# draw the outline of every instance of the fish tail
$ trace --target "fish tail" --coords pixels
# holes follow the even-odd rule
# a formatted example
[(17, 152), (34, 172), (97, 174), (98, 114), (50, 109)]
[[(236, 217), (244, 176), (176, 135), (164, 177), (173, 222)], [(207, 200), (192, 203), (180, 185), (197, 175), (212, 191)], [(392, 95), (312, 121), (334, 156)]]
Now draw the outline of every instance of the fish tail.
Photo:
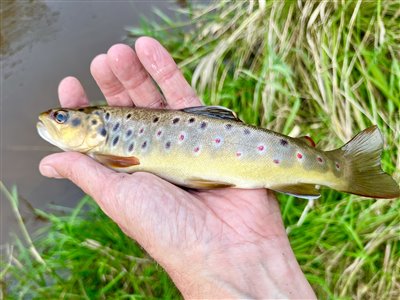
[(383, 148), (383, 138), (377, 126), (373, 126), (366, 129), (358, 134), (342, 147), (336, 150), (326, 152), (333, 160), (344, 162), (344, 173), (345, 171), (344, 182), (337, 189), (341, 191), (368, 197), (377, 198), (393, 198), (400, 197), (400, 190), (398, 185), (391, 176), (384, 172), (381, 167), (381, 156)]

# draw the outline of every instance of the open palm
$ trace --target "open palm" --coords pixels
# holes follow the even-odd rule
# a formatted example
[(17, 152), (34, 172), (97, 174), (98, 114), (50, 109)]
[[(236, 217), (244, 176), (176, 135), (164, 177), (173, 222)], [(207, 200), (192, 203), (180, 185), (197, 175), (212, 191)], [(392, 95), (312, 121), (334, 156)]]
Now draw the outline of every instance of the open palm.
[[(154, 175), (147, 173), (124, 174), (115, 172), (99, 164), (81, 153), (68, 152), (50, 155), (42, 160), (40, 170), (46, 176), (60, 178), (69, 178), (95, 199), (101, 207), (122, 229), (125, 233), (137, 241), (165, 268), (185, 296), (206, 295), (210, 296), (231, 295), (227, 290), (233, 289), (234, 284), (229, 288), (224, 284), (215, 288), (212, 280), (235, 281), (236, 276), (233, 272), (240, 270), (239, 278), (246, 273), (241, 265), (260, 266), (265, 271), (281, 268), (280, 264), (288, 265), (292, 276), (297, 276), (300, 271), (287, 239), (277, 202), (273, 194), (265, 189), (252, 190), (227, 189), (203, 191), (184, 190)], [(107, 53), (98, 55), (91, 64), (91, 72), (107, 100), (109, 105), (124, 106), (167, 107), (173, 109), (202, 105), (194, 91), (186, 81), (168, 52), (154, 39), (144, 37), (137, 40), (135, 47), (136, 53), (128, 46), (120, 44), (112, 46)], [(68, 77), (59, 84), (59, 97), (62, 106), (67, 107), (87, 106), (89, 102), (81, 85), (76, 78)], [(287, 292), (280, 291), (281, 295), (299, 292), (299, 288), (292, 285)], [(304, 278), (299, 281), (304, 285), (304, 292), (310, 292), (310, 288)], [(199, 286), (193, 293), (193, 285), (187, 282), (196, 281), (196, 276)], [(250, 296), (243, 290), (241, 296)], [(163, 96), (159, 91), (154, 82), (160, 87)], [(255, 269), (253, 273), (258, 274), (261, 270)], [(261, 291), (261, 287), (254, 290)]]

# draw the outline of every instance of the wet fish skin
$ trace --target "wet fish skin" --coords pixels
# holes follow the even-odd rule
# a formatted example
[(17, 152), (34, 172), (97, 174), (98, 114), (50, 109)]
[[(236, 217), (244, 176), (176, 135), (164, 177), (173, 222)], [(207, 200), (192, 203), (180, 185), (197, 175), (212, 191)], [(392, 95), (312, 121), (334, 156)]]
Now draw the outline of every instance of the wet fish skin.
[[(307, 198), (319, 197), (318, 186), (327, 186), (338, 190), (372, 197), (383, 198), (398, 197), (400, 193), (398, 186), (391, 177), (380, 169), (380, 154), (383, 140), (377, 127), (369, 128), (353, 139), (360, 148), (354, 150), (350, 142), (340, 149), (326, 152), (311, 146), (305, 139), (293, 138), (271, 131), (242, 123), (230, 110), (218, 107), (201, 107), (182, 110), (166, 110), (142, 108), (101, 106), (81, 108), (77, 110), (65, 109), (55, 109), (44, 112), (39, 116), (38, 130), (42, 137), (63, 149), (83, 152), (111, 168), (121, 172), (131, 173), (138, 171), (150, 172), (178, 185), (195, 188), (213, 188), (226, 187), (249, 188), (267, 188)], [(58, 113), (67, 115), (67, 122), (60, 124), (54, 119)], [(354, 169), (355, 165), (360, 170), (360, 164), (370, 172), (364, 175)], [(371, 186), (371, 177), (380, 184)], [(355, 162), (348, 158), (355, 151)], [(382, 192), (382, 184), (388, 188)]]

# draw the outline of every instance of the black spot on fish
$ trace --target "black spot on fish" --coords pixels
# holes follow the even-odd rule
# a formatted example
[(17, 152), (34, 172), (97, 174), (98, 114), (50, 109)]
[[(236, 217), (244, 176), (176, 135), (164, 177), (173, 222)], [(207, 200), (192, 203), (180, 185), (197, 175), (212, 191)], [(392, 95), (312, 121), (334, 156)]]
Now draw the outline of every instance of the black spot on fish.
[(110, 119), (110, 114), (108, 111), (105, 115), (105, 119), (108, 120)]
[(189, 123), (194, 123), (195, 121), (195, 117), (194, 119), (193, 117), (189, 119)]
[(207, 123), (203, 121), (204, 122), (201, 122), (200, 128), (203, 129), (205, 129), (207, 127)]
[(174, 118), (172, 122), (174, 123), (172, 124), (177, 124), (178, 123), (180, 119), (176, 117), (177, 118)]
[(232, 128), (232, 125), (230, 124), (226, 124), (225, 127), (228, 131), (229, 130)]
[(96, 119), (92, 119), (91, 122), (92, 125), (96, 125), (97, 124), (97, 120)]
[(93, 113), (99, 116), (100, 114), (100, 112), (98, 111), (96, 111)]
[(114, 132), (117, 131), (120, 125), (120, 123), (118, 122), (114, 125), (113, 130)]
[(250, 134), (250, 130), (246, 128), (245, 130), (244, 128), (244, 133), (245, 135), (249, 135)]
[(157, 123), (159, 121), (159, 117), (155, 117), (153, 120), (153, 123)]
[(100, 131), (100, 133), (102, 136), (106, 136), (107, 134), (107, 130), (103, 127)]
[(126, 136), (127, 137), (128, 137), (132, 135), (133, 132), (130, 128), (128, 131), (127, 129)]
[(84, 108), (79, 108), (78, 110), (79, 112), (83, 112), (84, 110)]
[(132, 115), (131, 113), (130, 113), (126, 115), (126, 119), (130, 119)]
[(168, 149), (171, 147), (171, 143), (169, 140), (167, 143), (166, 141), (165, 148)]
[(288, 144), (288, 141), (284, 139), (281, 139), (280, 141), (280, 145), (285, 146), (285, 148)]
[(72, 119), (71, 123), (73, 127), (76, 127), (80, 125), (81, 123), (81, 119), (79, 118), (75, 118), (73, 119)]
[(143, 148), (141, 149), (145, 149), (147, 146), (147, 141), (144, 141), (141, 147)]
[(134, 143), (131, 143), (129, 146), (128, 151), (131, 152), (132, 152), (134, 147)]
[(120, 136), (117, 136), (113, 139), (112, 144), (114, 146), (118, 143), (119, 137)]

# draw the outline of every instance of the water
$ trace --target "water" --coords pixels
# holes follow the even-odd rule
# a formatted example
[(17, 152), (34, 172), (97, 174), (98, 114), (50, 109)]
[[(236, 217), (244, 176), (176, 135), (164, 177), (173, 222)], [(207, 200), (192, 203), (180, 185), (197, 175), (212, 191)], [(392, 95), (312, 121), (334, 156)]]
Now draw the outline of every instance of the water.
[[(169, 16), (173, 16), (176, 4), (166, 1), (72, 1), (15, 1), (5, 2), (1, 1), (1, 14), (2, 20), (0, 53), (2, 66), (1, 75), (0, 144), (0, 165), (1, 179), (8, 188), (16, 184), (22, 200), (22, 211), (29, 228), (35, 227), (38, 221), (34, 219), (30, 207), (45, 208), (52, 204), (72, 207), (79, 201), (83, 194), (77, 187), (65, 180), (48, 179), (41, 176), (38, 170), (38, 164), (45, 155), (58, 150), (37, 136), (35, 125), (38, 113), (52, 107), (59, 105), (57, 98), (57, 87), (60, 80), (69, 75), (79, 77), (90, 99), (104, 99), (89, 72), (90, 62), (95, 55), (106, 52), (110, 46), (121, 41), (125, 35), (124, 26), (138, 26), (140, 17), (144, 15), (152, 19), (156, 19), (151, 8), (156, 7)], [(1, 193), (0, 244), (8, 241), (11, 233), (19, 231), (7, 200)]]

